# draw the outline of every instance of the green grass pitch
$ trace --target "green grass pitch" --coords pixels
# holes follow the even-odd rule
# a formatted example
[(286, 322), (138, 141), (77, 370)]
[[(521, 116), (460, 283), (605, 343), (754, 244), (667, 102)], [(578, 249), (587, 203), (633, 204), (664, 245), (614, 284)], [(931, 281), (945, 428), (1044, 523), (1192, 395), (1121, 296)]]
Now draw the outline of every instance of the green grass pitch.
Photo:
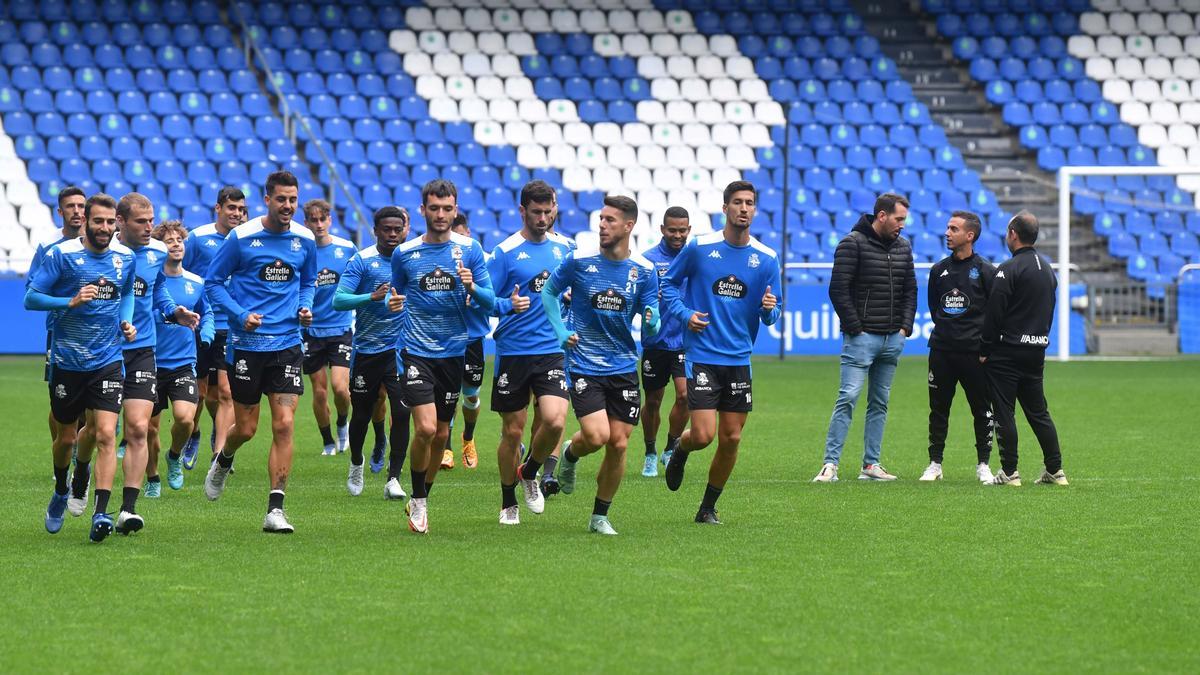
[[(924, 359), (905, 359), (896, 375), (883, 460), (902, 479), (892, 484), (860, 483), (855, 477), (865, 402), (860, 402), (838, 485), (813, 486), (838, 377), (834, 358), (755, 362), (755, 400), (737, 469), (719, 505), (725, 525), (707, 528), (691, 522), (703, 488), (708, 456), (693, 457), (681, 492), (669, 493), (660, 479), (641, 478), (641, 431), (631, 440), (627, 475), (610, 513), (620, 537), (602, 538), (586, 534), (599, 456), (583, 459), (576, 494), (552, 498), (541, 517), (523, 511), (519, 528), (498, 526), (499, 493), (494, 451), (499, 419), (486, 408), (477, 432), (482, 466), (441, 473), (431, 501), (431, 534), (421, 538), (407, 531), (401, 505), (382, 499), (382, 475), (369, 474), (363, 497), (347, 496), (345, 456), (324, 458), (306, 397), (298, 413), (297, 452), (286, 505), (297, 532), (288, 538), (259, 532), (266, 501), (266, 433), (243, 448), (225, 497), (213, 504), (202, 498), (202, 469), (189, 472), (184, 490), (139, 503), (148, 528), (129, 539), (115, 534), (100, 546), (85, 544), (86, 518), (70, 519), (59, 535), (46, 535), (41, 520), (52, 485), (45, 425), (47, 399), (37, 358), (0, 358), (0, 435), (5, 447), (0, 495), (0, 568), (4, 582), (0, 658), (5, 672), (121, 671), (294, 672), (390, 671), (561, 672), (885, 671), (930, 672), (1107, 671), (1197, 672), (1200, 605), (1196, 510), (1200, 506), (1195, 433), (1200, 361), (1050, 364), (1046, 389), (1062, 440), (1069, 487), (984, 488), (975, 483), (966, 399), (956, 402), (942, 484), (916, 482), (925, 463), (927, 401)], [(1030, 480), (1040, 472), (1040, 452), (1022, 419), (1023, 473)]]

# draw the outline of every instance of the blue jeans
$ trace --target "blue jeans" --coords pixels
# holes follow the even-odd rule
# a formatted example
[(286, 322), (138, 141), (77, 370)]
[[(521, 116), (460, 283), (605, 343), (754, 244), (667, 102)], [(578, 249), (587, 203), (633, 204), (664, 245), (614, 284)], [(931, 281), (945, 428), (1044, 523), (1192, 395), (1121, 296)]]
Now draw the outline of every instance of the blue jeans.
[(864, 438), (863, 465), (879, 463), (883, 433), (886, 420), (891, 384), (906, 338), (901, 332), (886, 335), (862, 333), (855, 336), (844, 336), (841, 358), (841, 374), (838, 394), (827, 434), (824, 463), (838, 464), (852, 420), (854, 408), (864, 384), (869, 380), (868, 399)]

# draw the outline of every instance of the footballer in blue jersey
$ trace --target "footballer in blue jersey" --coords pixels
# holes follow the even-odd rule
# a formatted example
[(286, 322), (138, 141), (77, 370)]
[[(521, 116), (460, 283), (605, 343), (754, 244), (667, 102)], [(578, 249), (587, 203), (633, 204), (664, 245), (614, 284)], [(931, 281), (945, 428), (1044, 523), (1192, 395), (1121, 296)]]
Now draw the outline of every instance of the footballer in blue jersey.
[[(568, 405), (563, 351), (541, 307), (541, 291), (553, 271), (568, 257), (574, 246), (568, 239), (551, 231), (557, 211), (557, 196), (553, 188), (540, 179), (527, 183), (519, 193), (522, 228), (494, 248), (488, 268), (495, 288), (510, 296), (497, 298), (496, 354), (490, 407), (501, 416), (502, 432), (497, 452), (502, 492), (500, 524), (519, 525), (519, 507), (514, 491), (519, 480), (527, 507), (535, 514), (544, 511), (544, 498), (558, 491), (550, 460), (562, 437)], [(521, 465), (520, 450), (531, 398), (534, 402), (535, 423), (526, 462)], [(539, 467), (546, 466), (540, 486), (536, 479)]]
[(685, 246), (664, 277), (663, 296), (667, 312), (687, 325), (684, 341), (688, 379), (688, 404), (691, 411), (691, 422), (666, 468), (666, 484), (671, 491), (679, 490), (689, 453), (706, 448), (716, 437), (718, 444), (709, 475), (709, 481), (695, 519), (696, 523), (720, 524), (715, 505), (734, 467), (742, 431), (752, 406), (750, 357), (760, 324), (773, 325), (781, 314), (772, 288), (780, 287), (780, 266), (776, 252), (750, 236), (750, 224), (756, 212), (757, 192), (752, 183), (735, 180), (723, 191), (725, 226), (721, 231), (699, 236)]
[(168, 486), (176, 491), (184, 486), (182, 452), (192, 433), (199, 394), (196, 373), (197, 346), (210, 344), (215, 334), (213, 315), (204, 296), (204, 279), (182, 268), (188, 230), (178, 221), (165, 221), (154, 229), (152, 236), (166, 248), (167, 256), (162, 268), (163, 281), (173, 301), (200, 316), (198, 331), (161, 316), (155, 316), (157, 381), (157, 397), (149, 424), (146, 497), (154, 497), (160, 495), (161, 485), (158, 468), (160, 449), (159, 431), (162, 412), (170, 406), (172, 413), (171, 441), (167, 456)]
[(270, 486), (266, 516), (263, 525), (264, 532), (293, 533), (283, 508), (285, 491), (292, 464), (295, 409), (303, 389), (300, 327), (310, 325), (317, 270), (315, 241), (310, 230), (291, 221), (298, 207), (298, 180), (288, 171), (276, 171), (267, 177), (264, 193), (267, 214), (237, 227), (220, 248), (206, 277), (205, 294), (215, 311), (224, 311), (231, 324), (226, 358), (231, 370), (231, 391), (234, 401), (234, 424), (204, 479), (207, 499), (214, 500), (222, 495), (236, 451), (256, 434), (262, 395), (267, 395), (271, 416), (272, 440), (268, 462)]
[(122, 504), (115, 528), (119, 533), (127, 534), (144, 528), (144, 520), (135, 510), (147, 465), (149, 425), (157, 399), (157, 367), (155, 357), (156, 331), (156, 316), (167, 317), (192, 330), (199, 324), (200, 316), (173, 301), (167, 290), (162, 271), (167, 255), (166, 246), (151, 236), (154, 225), (154, 208), (149, 198), (136, 192), (123, 195), (117, 205), (117, 217), (121, 243), (133, 251), (136, 259), (134, 279), (134, 325), (138, 336), (124, 346), (124, 436), (125, 450), (123, 460), (124, 486)]
[[(564, 446), (559, 476), (562, 492), (570, 494), (574, 489), (576, 464), (579, 458), (605, 448), (605, 457), (597, 476), (598, 486), (589, 532), (611, 535), (617, 534), (608, 519), (608, 509), (622, 479), (628, 437), (639, 419), (640, 397), (637, 376), (638, 356), (632, 330), (633, 317), (643, 315), (642, 330), (653, 334), (659, 329), (658, 279), (651, 262), (629, 251), (629, 238), (638, 217), (638, 205), (626, 196), (607, 196), (599, 218), (599, 247), (595, 250), (576, 249), (552, 273), (541, 290), (543, 312), (553, 328), (561, 346), (566, 349), (572, 404), (581, 427)], [(559, 294), (569, 289), (573, 295), (569, 330), (562, 322)]]
[[(233, 403), (225, 354), (228, 335), (228, 322), (224, 313), (217, 310), (210, 301), (209, 306), (214, 312), (214, 338), (209, 344), (197, 344), (197, 381), (201, 397), (212, 420), (210, 447), (214, 454), (219, 447), (223, 447), (228, 430), (233, 425)], [(235, 186), (225, 186), (218, 193), (215, 209), (216, 221), (191, 230), (185, 243), (183, 268), (206, 279), (212, 260), (230, 232), (246, 220), (245, 193)], [(194, 468), (200, 443), (202, 408), (197, 408), (195, 426), (183, 453), (185, 469)]]
[[(324, 445), (322, 454), (327, 456), (346, 451), (349, 445), (348, 418), (350, 410), (349, 376), (352, 344), (353, 313), (335, 309), (333, 299), (346, 266), (357, 250), (352, 241), (330, 235), (332, 205), (323, 200), (313, 199), (304, 204), (305, 226), (313, 233), (317, 252), (317, 278), (313, 304), (313, 323), (302, 331), (305, 352), (303, 370), (312, 384), (312, 407)], [(334, 403), (337, 413), (336, 440), (331, 429), (328, 395), (331, 386), (334, 394)]]
[[(688, 420), (686, 377), (683, 347), (683, 323), (676, 317), (664, 313), (658, 334), (642, 335), (643, 350), (641, 363), (642, 381), (646, 397), (642, 412), (645, 454), (642, 476), (657, 477), (659, 460), (656, 450), (656, 439), (661, 420), (660, 410), (668, 383), (674, 385), (675, 399), (668, 416), (667, 445), (660, 461), (665, 465), (676, 447)], [(682, 250), (691, 231), (688, 211), (674, 205), (666, 210), (660, 230), (662, 237), (657, 245), (641, 254), (654, 265), (660, 281), (664, 277), (670, 265)], [(660, 287), (660, 304), (662, 296)]]
[[(65, 241), (79, 238), (84, 221), (84, 209), (86, 198), (82, 189), (75, 186), (68, 186), (60, 191), (57, 196), (58, 206), (57, 211), (63, 222), (61, 229), (53, 232), (51, 236), (38, 243), (28, 269), (26, 280), (26, 288), (38, 268), (46, 252), (51, 248)], [(53, 319), (53, 313), (48, 313), (46, 319), (46, 357), (44, 373), (44, 382), (49, 380)], [(57, 425), (52, 414), (49, 419), (52, 440), (57, 432)]]
[(85, 506), (90, 466), (95, 450), (95, 509), (88, 538), (99, 543), (112, 532), (115, 523), (107, 511), (116, 468), (115, 432), (122, 401), (124, 379), (121, 344), (135, 339), (133, 285), (136, 262), (133, 252), (115, 240), (117, 202), (107, 195), (99, 193), (86, 200), (84, 235), (50, 248), (30, 282), (23, 304), (28, 309), (55, 312), (55, 332), (49, 388), (52, 414), (61, 426), (72, 425), (84, 414), (87, 424), (78, 437), (75, 475), (69, 490), (66, 482), (73, 451), (66, 434), (56, 436), (53, 448), (55, 487), (45, 518), (46, 530), (54, 534), (62, 528), (65, 513), (70, 505), (72, 515), (82, 515)]
[(466, 314), (472, 310), (467, 299), (489, 312), (495, 304), (481, 245), (475, 240), (452, 233), (450, 228), (457, 213), (457, 190), (452, 182), (436, 178), (423, 186), (421, 211), (427, 227), (424, 235), (400, 245), (392, 255), (392, 285), (403, 298), (406, 315), (402, 337), (404, 348), (402, 356), (406, 400), (412, 412), (413, 430), (409, 455), (413, 494), (410, 503), (409, 528), (422, 535), (428, 530), (427, 504), (428, 486), (433, 484), (460, 393), (468, 335)]
[(398, 294), (391, 287), (391, 257), (396, 248), (408, 237), (409, 215), (397, 206), (386, 206), (376, 211), (373, 215), (375, 244), (356, 253), (348, 262), (333, 300), (334, 309), (355, 312), (354, 350), (350, 373), (352, 412), (349, 425), (350, 465), (347, 488), (356, 497), (363, 489), (364, 446), (368, 423), (377, 420), (376, 441), (370, 464), (373, 473), (381, 472), (384, 462), (380, 428), (387, 413), (380, 414), (381, 388), (385, 393), (393, 415), (390, 433), (390, 458), (384, 492), (386, 499), (403, 499), (406, 495), (399, 481), (409, 442), (409, 411), (404, 402), (402, 385), (397, 368), (397, 349), (405, 315), (403, 311), (391, 312), (388, 298), (397, 298), (397, 307), (401, 307)]

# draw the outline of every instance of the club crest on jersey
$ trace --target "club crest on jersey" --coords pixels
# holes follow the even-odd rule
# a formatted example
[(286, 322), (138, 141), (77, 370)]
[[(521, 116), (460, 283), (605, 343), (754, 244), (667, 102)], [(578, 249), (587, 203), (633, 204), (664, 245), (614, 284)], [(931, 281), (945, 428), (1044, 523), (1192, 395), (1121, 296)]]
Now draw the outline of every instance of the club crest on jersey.
[(327, 268), (318, 271), (316, 286), (320, 287), (334, 285), (338, 284), (341, 276), (336, 272)]
[(123, 266), (123, 260), (118, 256), (113, 256), (112, 263), (113, 267), (117, 270), (121, 270)]
[(275, 283), (284, 283), (289, 282), (293, 279), (295, 272), (291, 266), (279, 259), (277, 259), (263, 266), (260, 272), (260, 279), (266, 282)]
[(612, 289), (594, 294), (592, 297), (591, 302), (593, 308), (599, 310), (617, 312), (624, 312), (626, 308), (626, 302), (625, 298)]
[(645, 359), (643, 362), (643, 372), (648, 374), (652, 372), (652, 363), (650, 359)]
[(968, 275), (971, 280), (977, 280), (980, 276), (979, 267), (974, 267), (969, 271)]
[(582, 394), (586, 389), (588, 385), (586, 381), (583, 378), (575, 380), (574, 385), (575, 392), (578, 394)]
[(557, 260), (561, 260), (562, 258), (562, 253), (560, 249), (556, 247), (555, 246), (552, 250), (554, 255)]
[(550, 275), (550, 271), (544, 270), (528, 281), (525, 285), (534, 293), (540, 293), (544, 287), (545, 283)]
[(366, 384), (365, 377), (361, 375), (357, 375), (355, 378), (354, 383), (355, 388), (359, 390), (365, 390)]
[(334, 250), (334, 254), (336, 258), (340, 259), (344, 258), (345, 254), (343, 250), (339, 248)]
[(755, 268), (759, 267), (760, 263), (760, 259), (757, 253), (752, 253), (749, 257), (748, 264), (750, 268)]
[(235, 368), (236, 372), (240, 374), (244, 374), (248, 371), (248, 367), (247, 363), (244, 359), (240, 359), (235, 363)]
[(423, 291), (430, 292), (446, 292), (453, 291), (456, 286), (455, 277), (439, 268), (421, 277), (420, 286)]
[(56, 398), (62, 399), (66, 397), (68, 392), (63, 384), (58, 384), (55, 389), (55, 394)]
[(497, 388), (507, 388), (509, 385), (509, 381), (507, 373), (501, 373), (497, 379), (496, 384)]
[(669, 266), (658, 266), (657, 271), (659, 278), (665, 277), (669, 269)]
[(451, 254), (453, 259), (457, 260), (461, 260), (463, 256), (462, 248), (458, 245), (454, 245), (451, 250)]
[(709, 378), (705, 372), (699, 372), (696, 376), (696, 381), (697, 385), (702, 386), (707, 386), (709, 383)]
[(185, 282), (185, 294), (191, 295), (195, 293), (195, 287), (192, 282), (188, 281), (189, 282)]
[(970, 298), (955, 287), (954, 289), (942, 296), (942, 308), (945, 314), (952, 316), (956, 316), (965, 312), (970, 307)]
[(297, 252), (301, 250), (302, 246), (301, 242), (299, 238), (292, 238), (290, 245), (290, 249), (294, 252)]
[(147, 259), (149, 263), (154, 264), (157, 262), (157, 255), (152, 251), (147, 252)]
[(407, 370), (407, 378), (410, 380), (416, 380), (419, 376), (419, 372), (415, 365), (410, 365)]
[(75, 264), (79, 265), (83, 265), (85, 263), (85, 259), (81, 257), (75, 259)]
[(629, 269), (628, 280), (630, 283), (638, 281), (638, 272), (636, 267)]
[(732, 274), (728, 276), (719, 278), (713, 285), (712, 289), (714, 294), (720, 297), (726, 297), (740, 299), (745, 298), (749, 292), (746, 283), (742, 281)]

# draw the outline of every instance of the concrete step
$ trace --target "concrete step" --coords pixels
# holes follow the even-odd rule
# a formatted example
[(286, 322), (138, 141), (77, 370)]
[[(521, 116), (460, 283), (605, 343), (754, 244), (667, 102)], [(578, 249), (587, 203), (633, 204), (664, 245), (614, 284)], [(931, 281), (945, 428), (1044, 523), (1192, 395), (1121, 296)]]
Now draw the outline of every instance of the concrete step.
[(1095, 342), (1096, 354), (1108, 356), (1164, 356), (1177, 355), (1179, 351), (1179, 336), (1165, 329), (1149, 328), (1114, 328), (1105, 327), (1092, 329), (1091, 334)]

